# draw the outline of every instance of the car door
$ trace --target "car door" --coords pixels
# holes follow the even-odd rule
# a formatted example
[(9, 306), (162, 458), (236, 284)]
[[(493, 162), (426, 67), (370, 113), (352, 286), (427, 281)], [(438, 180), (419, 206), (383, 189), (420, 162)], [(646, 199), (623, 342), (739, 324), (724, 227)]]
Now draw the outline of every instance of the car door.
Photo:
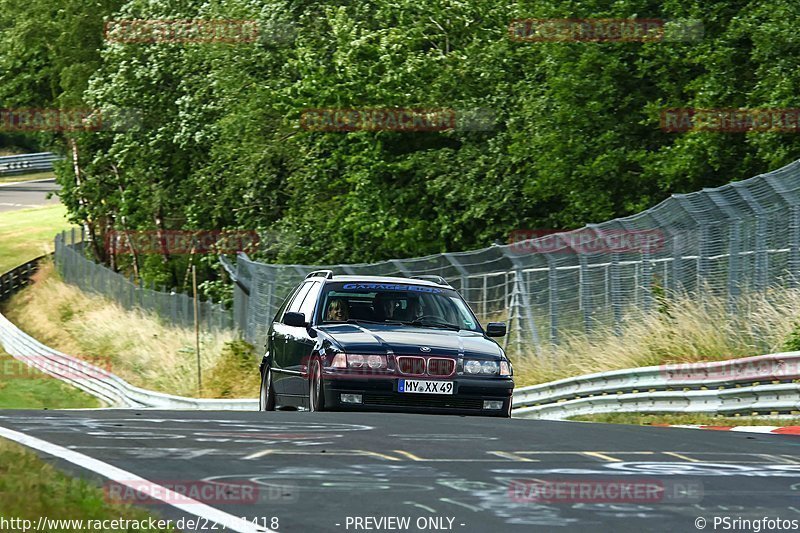
[(287, 372), (287, 360), (286, 351), (288, 342), (293, 329), (283, 323), (283, 317), (286, 312), (293, 311), (298, 311), (303, 299), (311, 287), (312, 282), (305, 282), (296, 288), (288, 303), (273, 323), (271, 337), (269, 341), (272, 345), (272, 353), (273, 386), (276, 394), (284, 395), (286, 392), (286, 380), (289, 375)]
[[(286, 344), (285, 357), (286, 371), (290, 374), (286, 376), (285, 394), (295, 396), (301, 400), (298, 404), (303, 404), (308, 392), (308, 381), (309, 359), (313, 351), (316, 341), (310, 329), (305, 327), (291, 327), (287, 333), (288, 342)], [(322, 282), (316, 281), (311, 283), (310, 289), (306, 292), (297, 311), (304, 314), (307, 323), (313, 322), (314, 314), (322, 286)]]

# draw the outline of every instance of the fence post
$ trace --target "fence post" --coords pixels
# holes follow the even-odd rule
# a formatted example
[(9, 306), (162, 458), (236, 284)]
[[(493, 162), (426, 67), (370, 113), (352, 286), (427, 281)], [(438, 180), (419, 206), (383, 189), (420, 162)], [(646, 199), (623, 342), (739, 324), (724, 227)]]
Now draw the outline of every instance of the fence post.
[(736, 310), (738, 299), (741, 293), (740, 280), (740, 266), (741, 232), (742, 220), (732, 220), (729, 232), (729, 236), (728, 287), (728, 306), (730, 313)]
[(641, 283), (642, 301), (642, 308), (645, 313), (648, 313), (652, 307), (652, 282), (652, 267), (649, 248), (642, 249), (642, 279)]
[(129, 275), (129, 289), (128, 293), (129, 295), (129, 308), (132, 309), (136, 306), (136, 287), (133, 275)]
[(170, 318), (172, 325), (177, 325), (177, 296), (178, 298), (177, 291), (173, 288), (169, 291), (170, 299)]
[(800, 206), (795, 205), (791, 207), (790, 224), (790, 249), (788, 265), (790, 278), (790, 287), (797, 288), (800, 284), (797, 277), (800, 273)]
[(683, 235), (684, 233), (672, 235), (672, 259), (670, 283), (668, 284), (672, 291), (676, 293), (680, 291), (683, 287), (681, 280), (682, 260), (683, 260), (681, 248), (679, 242), (679, 235)]
[(183, 303), (182, 312), (183, 315), (180, 322), (181, 325), (186, 325), (190, 322), (188, 320), (191, 315), (189, 307), (190, 307), (190, 297), (184, 294), (181, 294)]
[(580, 269), (578, 275), (578, 293), (581, 309), (581, 313), (583, 316), (583, 331), (589, 336), (592, 332), (592, 300), (589, 293), (589, 262), (586, 258), (586, 254), (580, 253), (578, 258)]
[(610, 291), (613, 314), (614, 328), (615, 335), (620, 336), (622, 333), (621, 327), (622, 317), (622, 299), (620, 283), (619, 260), (619, 253), (615, 252), (611, 254), (610, 277)]
[(488, 276), (484, 275), (483, 277), (482, 290), (481, 304), (482, 314), (482, 319), (487, 321), (487, 314), (488, 316), (487, 307), (487, 297), (488, 299), (487, 290), (487, 280)]
[[(512, 298), (513, 308), (509, 308), (509, 318), (516, 314), (519, 318), (520, 326), (520, 332), (527, 330), (530, 337), (530, 341), (534, 348), (537, 354), (541, 352), (541, 347), (529, 297), (527, 283), (523, 281), (523, 265), (518, 256), (511, 252), (507, 248), (503, 248), (503, 253), (511, 262), (515, 269), (513, 272), (514, 276), (514, 285), (513, 294), (517, 298)], [(522, 312), (524, 312), (526, 323), (524, 328), (521, 322)]]
[(701, 223), (699, 229), (698, 256), (696, 278), (696, 290), (702, 290), (704, 282), (708, 281), (708, 265), (710, 234), (708, 223)]
[(470, 302), (470, 294), (468, 293), (469, 285), (469, 273), (458, 260), (448, 253), (442, 253), (442, 256), (460, 273), (460, 284), (461, 282), (460, 290), (462, 297), (468, 302)]
[(767, 236), (767, 223), (766, 218), (759, 214), (756, 218), (755, 250), (756, 254), (756, 292), (762, 292), (766, 290), (768, 283), (767, 277), (768, 275), (768, 260), (766, 240)]
[(547, 253), (548, 271), (548, 299), (550, 319), (550, 341), (553, 346), (558, 346), (558, 315), (559, 311), (558, 300), (558, 281), (555, 260)]

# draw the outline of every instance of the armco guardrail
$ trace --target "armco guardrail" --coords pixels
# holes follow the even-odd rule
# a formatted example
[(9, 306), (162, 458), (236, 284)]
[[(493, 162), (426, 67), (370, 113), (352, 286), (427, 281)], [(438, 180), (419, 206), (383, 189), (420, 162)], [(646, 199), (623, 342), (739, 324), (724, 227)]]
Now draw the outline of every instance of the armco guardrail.
[(515, 390), (513, 405), (515, 416), (526, 418), (562, 419), (578, 415), (614, 412), (699, 412), (723, 414), (744, 414), (800, 411), (800, 359), (800, 352), (789, 352), (717, 362), (677, 364), (618, 370), (576, 377)]
[(0, 313), (0, 346), (11, 356), (53, 377), (68, 383), (90, 394), (109, 406), (122, 407), (177, 409), (230, 410), (257, 410), (258, 400), (250, 399), (199, 399), (176, 396), (147, 390), (133, 386), (117, 376), (101, 368), (54, 350), (37, 341), (20, 330)]
[(39, 262), (46, 256), (40, 256), (4, 274), (0, 274), (0, 301), (7, 299), (17, 291), (24, 287), (29, 283), (32, 276), (38, 269)]
[(27, 154), (0, 157), (0, 175), (8, 175), (52, 171), (54, 162), (63, 158), (51, 152)]

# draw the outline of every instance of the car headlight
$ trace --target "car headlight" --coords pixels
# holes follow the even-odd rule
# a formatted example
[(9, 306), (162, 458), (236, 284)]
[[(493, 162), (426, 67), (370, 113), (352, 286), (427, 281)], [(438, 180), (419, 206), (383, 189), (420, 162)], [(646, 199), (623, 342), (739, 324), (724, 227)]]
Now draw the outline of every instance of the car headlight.
[(386, 357), (379, 355), (370, 355), (367, 360), (367, 363), (370, 369), (378, 369), (385, 368), (387, 365)]
[(476, 360), (468, 360), (465, 364), (465, 369), (467, 373), (472, 374), (477, 374), (481, 372), (482, 368), (481, 362)]
[(481, 360), (465, 360), (464, 365), (464, 369), (467, 374), (493, 375), (510, 376), (510, 366), (507, 361)]
[(372, 370), (386, 369), (388, 365), (386, 356), (382, 355), (371, 355), (353, 354), (337, 353), (334, 358), (331, 364), (331, 368), (337, 368), (364, 369), (368, 368)]
[(495, 375), (498, 373), (499, 367), (498, 363), (495, 361), (484, 361), (482, 364), (482, 373), (491, 375)]
[(365, 363), (365, 359), (362, 355), (356, 354), (347, 354), (348, 368), (360, 368), (364, 367)]

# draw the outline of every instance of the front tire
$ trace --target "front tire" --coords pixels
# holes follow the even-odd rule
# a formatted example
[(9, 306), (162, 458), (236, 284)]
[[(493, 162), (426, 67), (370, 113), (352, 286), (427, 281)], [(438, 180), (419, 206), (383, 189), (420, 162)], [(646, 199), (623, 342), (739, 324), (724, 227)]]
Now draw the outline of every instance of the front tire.
[(313, 412), (324, 411), (325, 409), (324, 390), (322, 384), (322, 372), (320, 363), (318, 359), (315, 359), (312, 364), (309, 380), (309, 411)]
[(275, 409), (276, 400), (272, 380), (270, 367), (265, 364), (261, 377), (261, 382), (259, 400), (259, 411), (274, 411)]

